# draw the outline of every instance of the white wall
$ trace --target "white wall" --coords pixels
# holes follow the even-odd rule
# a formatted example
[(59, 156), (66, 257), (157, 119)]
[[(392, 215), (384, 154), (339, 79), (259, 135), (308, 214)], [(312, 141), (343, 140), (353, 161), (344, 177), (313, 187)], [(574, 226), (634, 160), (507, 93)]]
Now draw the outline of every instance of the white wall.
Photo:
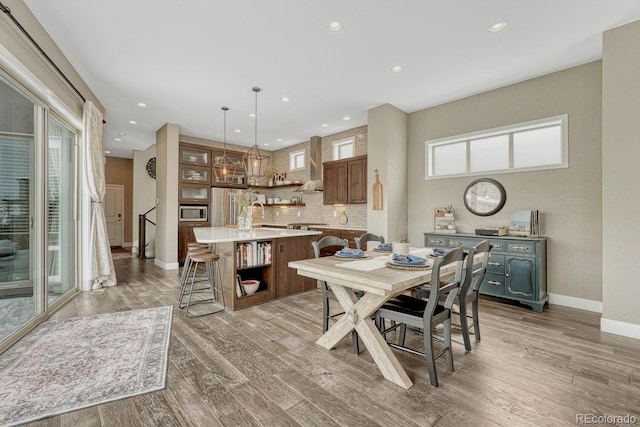
[(154, 261), (155, 265), (167, 270), (178, 269), (178, 180), (179, 136), (179, 125), (167, 123), (156, 132), (156, 196), (158, 200), (156, 218), (156, 256)]
[[(156, 156), (156, 147), (155, 144), (143, 151), (134, 150), (133, 157), (133, 186), (134, 190), (133, 205), (133, 222), (132, 227), (133, 253), (139, 253), (139, 220), (138, 216), (152, 208), (156, 205), (156, 180), (150, 177), (146, 169), (146, 165), (149, 160)], [(146, 230), (146, 242), (148, 245), (145, 255), (149, 258), (155, 257), (156, 227), (151, 224), (147, 223)], [(147, 215), (147, 218), (156, 223), (156, 212), (155, 210)]]
[(603, 313), (600, 327), (605, 331), (640, 338), (640, 311), (637, 303), (640, 299), (640, 280), (635, 271), (637, 259), (636, 241), (640, 234), (640, 222), (637, 217), (640, 210), (640, 199), (638, 195), (640, 146), (638, 139), (640, 134), (640, 56), (638, 50), (640, 35), (640, 20), (604, 33), (603, 46), (603, 129), (602, 133), (603, 201)]

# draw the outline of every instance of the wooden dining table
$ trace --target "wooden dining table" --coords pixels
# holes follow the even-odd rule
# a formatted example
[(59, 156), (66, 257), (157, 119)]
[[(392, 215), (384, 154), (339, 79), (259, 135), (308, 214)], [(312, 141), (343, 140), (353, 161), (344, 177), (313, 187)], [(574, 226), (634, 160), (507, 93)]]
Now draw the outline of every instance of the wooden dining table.
[[(413, 383), (387, 344), (385, 339), (376, 327), (372, 318), (378, 308), (393, 297), (408, 290), (431, 280), (431, 269), (411, 271), (397, 269), (386, 266), (386, 262), (390, 260), (391, 255), (368, 250), (364, 259), (348, 259), (332, 256), (289, 262), (289, 267), (296, 269), (299, 275), (327, 282), (345, 313), (315, 343), (327, 349), (333, 349), (338, 342), (355, 329), (381, 372), (384, 378), (405, 389), (409, 389)], [(413, 255), (424, 256), (432, 250), (423, 248), (412, 250)], [(441, 271), (443, 275), (453, 272), (455, 266), (443, 267)], [(359, 299), (356, 295), (356, 291), (365, 292)], [(428, 260), (430, 265), (434, 264), (432, 260)]]

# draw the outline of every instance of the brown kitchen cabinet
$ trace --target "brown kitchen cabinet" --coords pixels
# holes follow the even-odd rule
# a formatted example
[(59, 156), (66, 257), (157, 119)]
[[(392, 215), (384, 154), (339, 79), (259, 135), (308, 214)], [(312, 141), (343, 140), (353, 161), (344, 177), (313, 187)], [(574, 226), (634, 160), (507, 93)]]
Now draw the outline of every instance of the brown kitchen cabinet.
[(194, 237), (193, 229), (197, 227), (206, 227), (210, 226), (208, 222), (180, 222), (178, 225), (178, 261), (180, 265), (184, 264), (188, 248), (188, 243), (192, 242), (196, 242), (195, 235)]
[(192, 184), (180, 183), (178, 187), (179, 188), (179, 192), (178, 196), (179, 202), (185, 203), (196, 204), (209, 204), (210, 185), (204, 184)]
[(197, 166), (211, 167), (212, 164), (211, 159), (211, 150), (205, 147), (195, 145), (185, 144), (181, 143), (179, 149), (179, 163), (182, 164)]
[(287, 262), (313, 258), (314, 254), (311, 242), (315, 240), (316, 236), (301, 236), (274, 240), (276, 254), (275, 257), (275, 286), (276, 298), (287, 296), (313, 289), (317, 287), (317, 281), (314, 279), (298, 275), (296, 270), (289, 267)]
[(363, 204), (367, 202), (367, 156), (359, 156), (348, 159), (328, 162), (323, 163), (323, 203), (326, 205), (341, 204)]

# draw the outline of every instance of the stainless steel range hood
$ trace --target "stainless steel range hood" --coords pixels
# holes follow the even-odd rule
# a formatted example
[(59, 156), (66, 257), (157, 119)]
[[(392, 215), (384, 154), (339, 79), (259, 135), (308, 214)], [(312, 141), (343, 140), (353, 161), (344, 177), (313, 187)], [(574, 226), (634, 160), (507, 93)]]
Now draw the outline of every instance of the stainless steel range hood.
[(322, 172), (322, 142), (320, 137), (316, 136), (310, 138), (310, 180), (294, 191), (304, 193), (311, 193), (323, 191)]

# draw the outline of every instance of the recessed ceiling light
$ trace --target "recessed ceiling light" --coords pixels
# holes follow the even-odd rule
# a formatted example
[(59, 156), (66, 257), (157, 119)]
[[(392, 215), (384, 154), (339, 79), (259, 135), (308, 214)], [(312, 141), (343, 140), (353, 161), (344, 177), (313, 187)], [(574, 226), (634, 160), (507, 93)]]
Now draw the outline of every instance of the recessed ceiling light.
[(343, 116), (343, 120), (347, 121), (351, 119), (350, 118), (349, 116), (345, 116), (344, 118)]
[(325, 127), (325, 128), (329, 126), (329, 125), (325, 123), (321, 125), (323, 126), (321, 127)]
[(290, 98), (286, 97), (282, 97), (281, 100), (283, 102), (289, 102), (290, 100)]
[(276, 142), (277, 141), (278, 142), (282, 142), (282, 139), (281, 138), (277, 138)]
[(397, 73), (403, 71), (403, 66), (397, 65), (398, 66), (393, 66), (391, 69), (392, 72)]
[(112, 152), (109, 151), (105, 151), (105, 154), (109, 154)]
[(133, 125), (135, 125), (137, 122), (133, 120), (130, 120), (129, 123)]
[(255, 118), (256, 117), (255, 113), (251, 113), (250, 112), (249, 117)]
[(114, 140), (118, 142), (122, 141), (122, 139), (120, 138), (114, 138)]
[(235, 133), (239, 133), (242, 131), (239, 129), (235, 129), (234, 133), (235, 131)]
[(270, 144), (266, 143), (263, 143), (264, 146), (268, 146)]
[(119, 132), (118, 135), (122, 136), (126, 136), (128, 134), (125, 132)]
[(499, 32), (503, 30), (506, 26), (507, 24), (503, 22), (498, 23), (494, 24), (488, 28), (488, 31), (493, 32)]
[(137, 103), (137, 106), (144, 108), (147, 107), (147, 104), (142, 102), (138, 102), (140, 103)]
[(329, 24), (328, 27), (330, 31), (335, 32), (341, 31), (343, 29), (343, 25), (342, 23), (338, 21), (334, 21)]

